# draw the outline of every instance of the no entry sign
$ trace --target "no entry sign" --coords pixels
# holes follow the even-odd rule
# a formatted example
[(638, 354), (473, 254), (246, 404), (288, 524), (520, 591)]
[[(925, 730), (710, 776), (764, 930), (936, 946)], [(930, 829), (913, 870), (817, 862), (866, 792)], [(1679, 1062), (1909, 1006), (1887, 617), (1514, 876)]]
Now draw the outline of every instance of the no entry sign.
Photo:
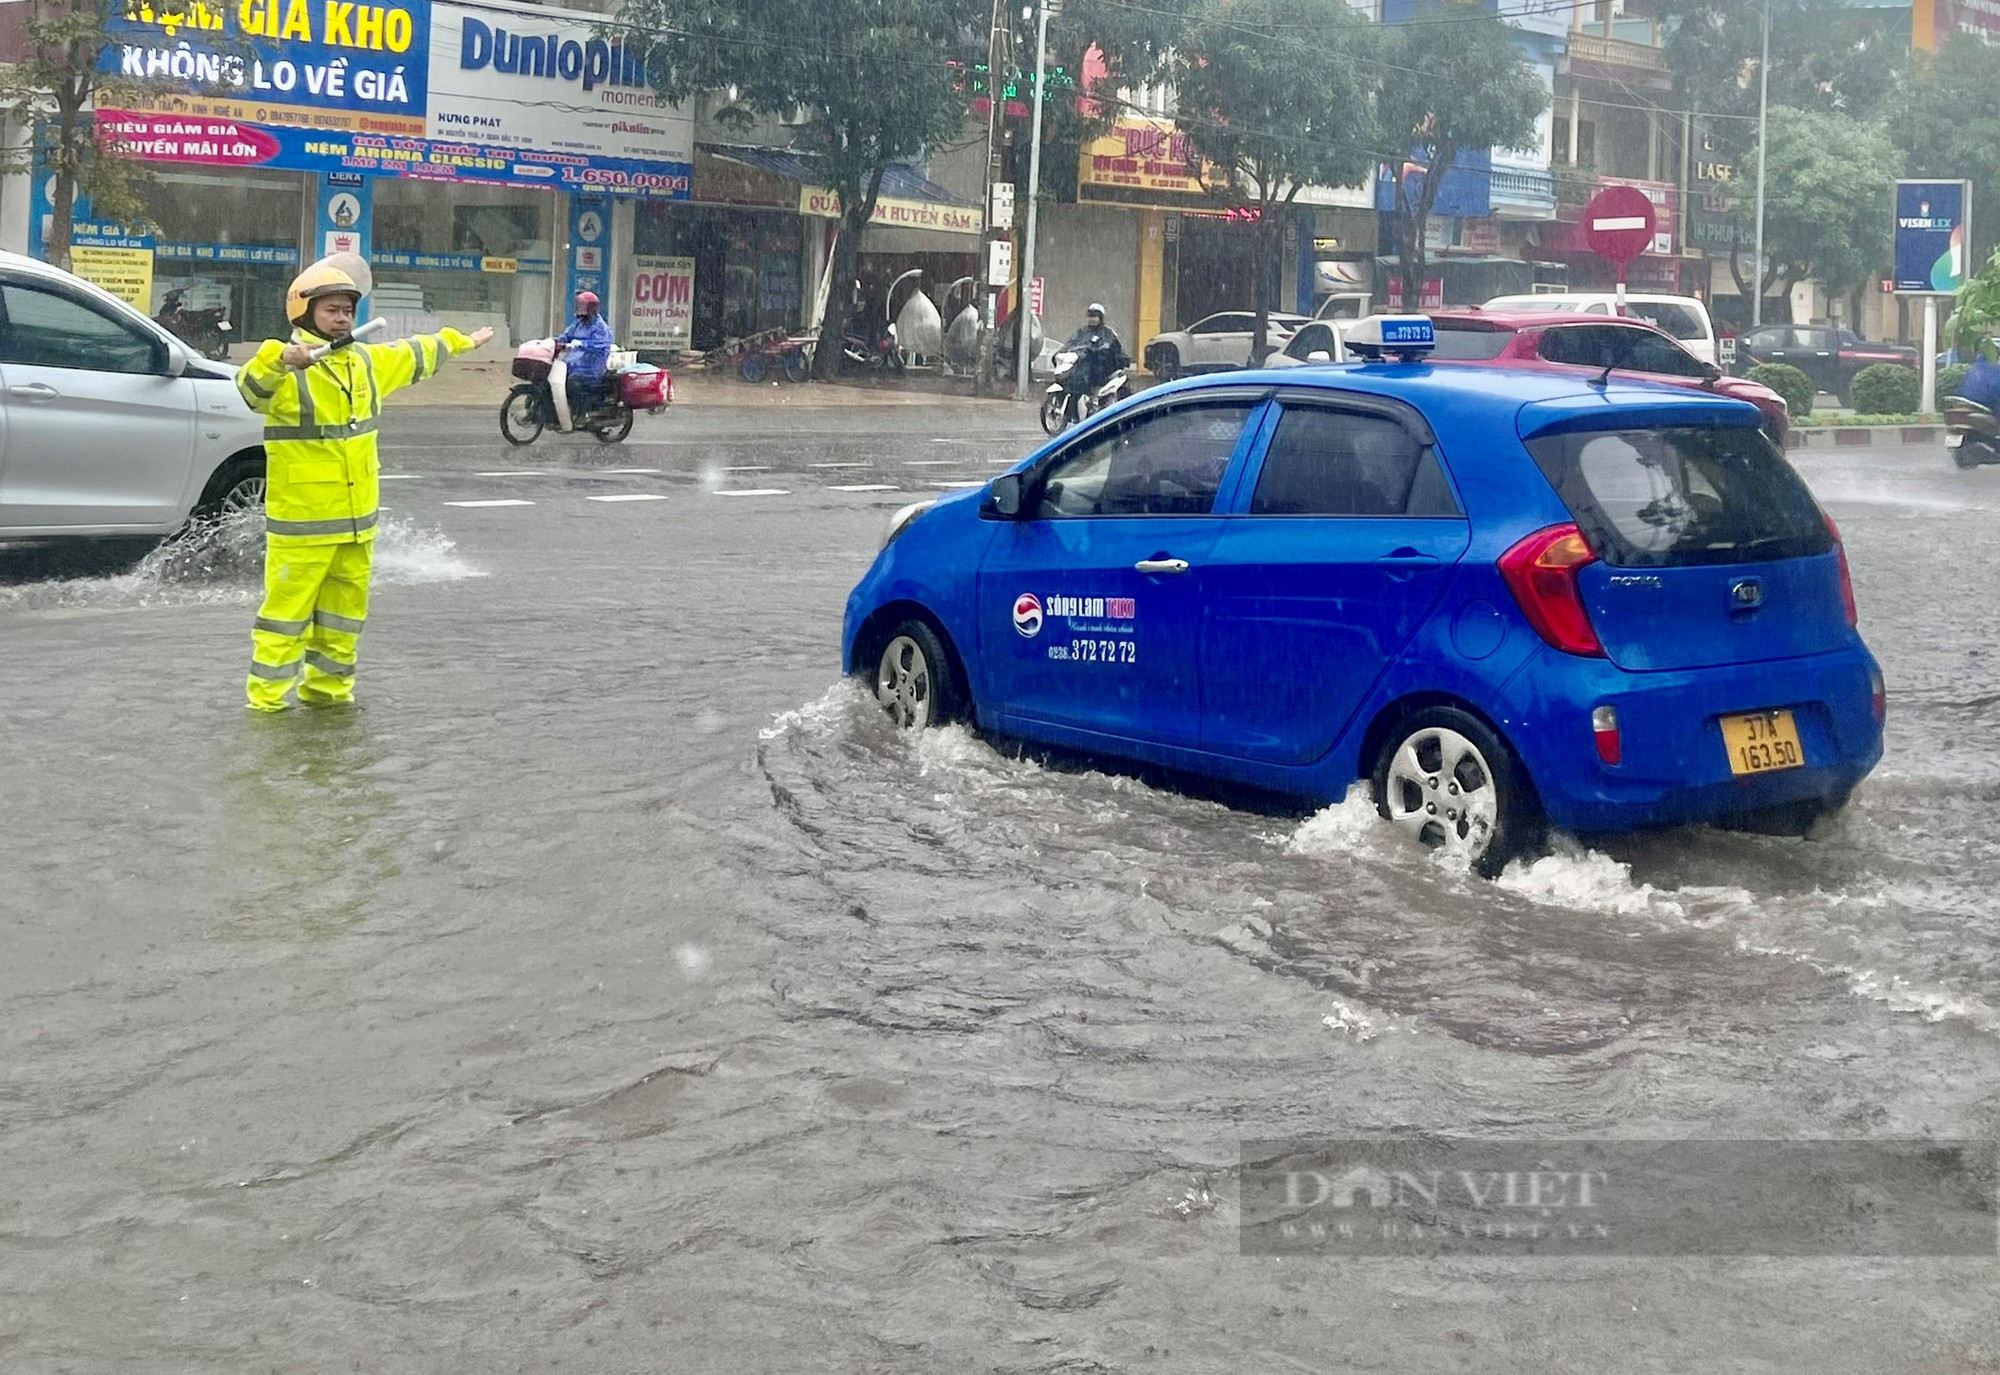
[(1586, 242), (1593, 252), (1621, 266), (1644, 253), (1654, 240), (1655, 212), (1651, 200), (1638, 188), (1615, 185), (1601, 190), (1589, 202), (1584, 215)]

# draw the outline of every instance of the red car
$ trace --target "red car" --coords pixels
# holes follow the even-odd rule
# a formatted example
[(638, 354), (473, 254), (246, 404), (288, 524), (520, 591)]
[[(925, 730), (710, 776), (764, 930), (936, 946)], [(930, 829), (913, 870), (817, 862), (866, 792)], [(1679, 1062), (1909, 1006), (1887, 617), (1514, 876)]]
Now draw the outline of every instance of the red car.
[(1487, 313), (1477, 310), (1430, 312), (1438, 342), (1431, 359), (1479, 362), (1597, 374), (1610, 367), (1620, 376), (1673, 384), (1748, 401), (1764, 412), (1766, 432), (1783, 451), (1789, 431), (1789, 413), (1782, 396), (1766, 386), (1728, 375), (1693, 356), (1670, 335), (1639, 319), (1578, 316), (1575, 312), (1529, 312)]

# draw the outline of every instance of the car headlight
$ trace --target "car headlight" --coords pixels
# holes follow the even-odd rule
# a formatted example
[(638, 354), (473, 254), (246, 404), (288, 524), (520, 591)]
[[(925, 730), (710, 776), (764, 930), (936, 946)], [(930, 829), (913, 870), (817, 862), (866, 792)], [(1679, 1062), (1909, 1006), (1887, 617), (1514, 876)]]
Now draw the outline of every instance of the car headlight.
[(890, 519), (879, 548), (885, 549), (899, 538), (921, 514), (935, 504), (934, 500), (926, 500), (905, 506), (894, 513)]

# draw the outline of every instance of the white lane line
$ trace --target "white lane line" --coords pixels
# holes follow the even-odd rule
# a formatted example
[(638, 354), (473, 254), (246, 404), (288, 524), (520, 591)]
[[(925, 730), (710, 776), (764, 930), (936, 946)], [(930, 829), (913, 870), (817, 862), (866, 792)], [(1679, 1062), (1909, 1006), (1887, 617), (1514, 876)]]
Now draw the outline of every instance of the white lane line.
[(491, 499), (487, 500), (454, 501), (442, 503), (449, 506), (468, 508), (482, 508), (528, 506), (535, 505), (532, 501), (516, 499)]
[(770, 471), (769, 466), (730, 466), (720, 469), (724, 472), (761, 472)]
[(618, 469), (598, 470), (602, 473), (608, 475), (615, 474), (657, 474), (663, 471), (657, 468), (622, 468)]
[(855, 484), (853, 485), (837, 485), (829, 486), (827, 490), (852, 493), (870, 492), (895, 491), (899, 489), (890, 484)]
[(905, 462), (903, 466), (917, 466), (921, 467), (932, 466), (959, 466), (960, 460), (912, 460)]
[(947, 490), (965, 488), (978, 487), (986, 485), (983, 481), (976, 480), (968, 481), (934, 482), (927, 484), (932, 487)]
[(819, 469), (843, 469), (866, 468), (874, 466), (871, 462), (821, 462), (809, 464), (808, 468)]
[(623, 494), (588, 496), (586, 500), (598, 502), (618, 502), (657, 501), (669, 499), (664, 495), (649, 493), (630, 493)]
[(384, 473), (378, 475), (380, 481), (414, 480), (425, 476), (421, 474), (405, 473), (392, 474)]
[(712, 494), (723, 497), (748, 497), (790, 495), (789, 489), (718, 489)]
[(482, 477), (490, 477), (535, 476), (546, 475), (545, 470), (510, 470), (508, 471), (497, 471), (479, 472), (474, 475)]

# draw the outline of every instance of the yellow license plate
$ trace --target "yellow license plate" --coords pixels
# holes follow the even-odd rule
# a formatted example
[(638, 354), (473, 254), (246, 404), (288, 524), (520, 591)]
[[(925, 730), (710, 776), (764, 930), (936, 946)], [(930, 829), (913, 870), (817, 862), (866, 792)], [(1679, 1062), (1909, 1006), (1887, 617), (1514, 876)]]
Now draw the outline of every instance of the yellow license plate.
[(1805, 762), (1793, 714), (1785, 709), (1723, 716), (1720, 723), (1732, 773), (1740, 776), (1801, 767)]

